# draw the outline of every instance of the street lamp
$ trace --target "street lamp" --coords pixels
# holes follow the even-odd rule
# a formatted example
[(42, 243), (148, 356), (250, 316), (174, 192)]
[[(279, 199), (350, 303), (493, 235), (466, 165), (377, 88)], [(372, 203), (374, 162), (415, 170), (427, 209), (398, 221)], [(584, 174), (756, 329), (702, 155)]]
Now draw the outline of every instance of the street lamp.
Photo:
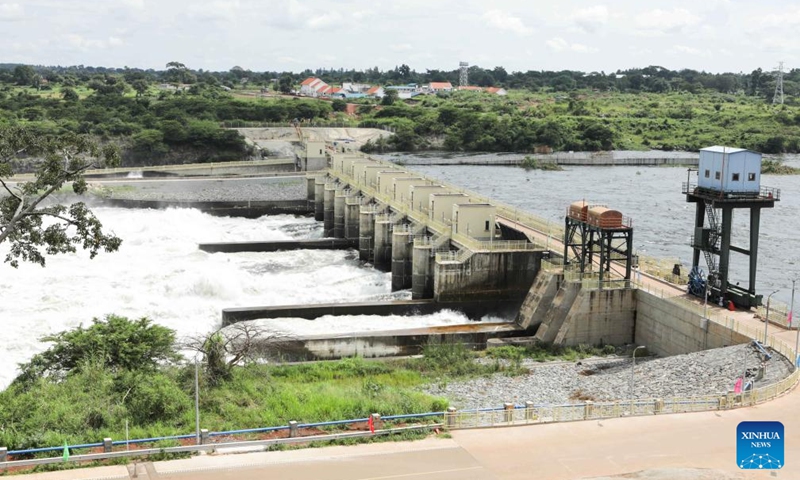
[(769, 319), (770, 304), (771, 296), (778, 292), (780, 290), (776, 290), (769, 294), (766, 309), (765, 328), (764, 343), (765, 347), (767, 344), (768, 336), (767, 338)]
[(633, 412), (634, 390), (634, 376), (635, 366), (636, 352), (640, 349), (647, 348), (644, 346), (637, 346), (634, 350), (632, 356), (633, 360), (631, 372), (630, 383), (630, 394), (632, 407), (631, 410), (631, 415)]
[(800, 360), (798, 350), (800, 347), (800, 328), (794, 325), (794, 315), (793, 313), (794, 303), (795, 287), (796, 279), (792, 279), (792, 291), (791, 302), (789, 312), (789, 328), (793, 327), (797, 330), (795, 352), (795, 367), (800, 367)]

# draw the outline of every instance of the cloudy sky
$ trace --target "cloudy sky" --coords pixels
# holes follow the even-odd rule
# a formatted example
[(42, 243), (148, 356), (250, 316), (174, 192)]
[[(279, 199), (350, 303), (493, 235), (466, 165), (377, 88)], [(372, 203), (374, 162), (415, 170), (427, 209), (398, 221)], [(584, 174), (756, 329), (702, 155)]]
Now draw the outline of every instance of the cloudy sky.
[(179, 61), (194, 69), (227, 70), (236, 65), (253, 71), (276, 70), (300, 71), (307, 68), (390, 68), (405, 63), (417, 70), (457, 68), (459, 60), (487, 68), (502, 65), (510, 71), (571, 69), (589, 72), (658, 65), (672, 69), (689, 68), (714, 72), (770, 70), (783, 60), (789, 68), (800, 67), (800, 3), (783, 0), (663, 0), (654, 2), (642, 0), (490, 0), (190, 0), (0, 0), (0, 63), (13, 62), (50, 65), (84, 65), (164, 69), (166, 62)]

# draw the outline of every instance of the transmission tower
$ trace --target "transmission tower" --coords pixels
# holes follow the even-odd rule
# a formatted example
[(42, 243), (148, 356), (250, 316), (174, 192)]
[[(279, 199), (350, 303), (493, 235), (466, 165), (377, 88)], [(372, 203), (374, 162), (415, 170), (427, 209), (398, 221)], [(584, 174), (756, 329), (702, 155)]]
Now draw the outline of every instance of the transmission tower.
[(466, 62), (460, 62), (459, 66), (460, 68), (460, 73), (459, 82), (460, 86), (464, 87), (468, 86), (468, 74), (469, 64)]
[(783, 66), (783, 62), (779, 62), (779, 64), (776, 75), (776, 84), (775, 91), (773, 99), (773, 104), (784, 104), (783, 78), (783, 73), (784, 75)]

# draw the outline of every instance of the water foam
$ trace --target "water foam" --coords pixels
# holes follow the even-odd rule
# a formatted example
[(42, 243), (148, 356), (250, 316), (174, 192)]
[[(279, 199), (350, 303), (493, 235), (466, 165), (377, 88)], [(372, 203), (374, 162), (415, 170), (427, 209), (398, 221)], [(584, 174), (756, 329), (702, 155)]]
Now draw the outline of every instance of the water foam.
[[(119, 252), (101, 254), (91, 261), (85, 252), (47, 258), (47, 268), (22, 263), (17, 270), (4, 265), (0, 279), (0, 292), (6, 301), (0, 303), (0, 318), (3, 322), (4, 341), (0, 347), (0, 356), (7, 365), (0, 373), (0, 385), (7, 385), (16, 373), (11, 366), (25, 361), (47, 346), (38, 340), (41, 336), (81, 325), (89, 325), (92, 318), (114, 313), (135, 318), (147, 316), (158, 323), (174, 329), (182, 336), (206, 332), (219, 327), (221, 309), (232, 307), (380, 300), (407, 298), (408, 292), (391, 293), (389, 274), (362, 267), (353, 251), (307, 251), (266, 253), (210, 254), (198, 250), (197, 244), (205, 242), (283, 240), (321, 236), (321, 226), (312, 219), (290, 216), (270, 216), (252, 220), (211, 216), (192, 209), (136, 210), (96, 208), (95, 212), (106, 228), (124, 239)], [(330, 326), (324, 322), (317, 325), (321, 334)], [(4, 256), (8, 246), (0, 247), (0, 256)], [(373, 319), (361, 323), (374, 325)]]

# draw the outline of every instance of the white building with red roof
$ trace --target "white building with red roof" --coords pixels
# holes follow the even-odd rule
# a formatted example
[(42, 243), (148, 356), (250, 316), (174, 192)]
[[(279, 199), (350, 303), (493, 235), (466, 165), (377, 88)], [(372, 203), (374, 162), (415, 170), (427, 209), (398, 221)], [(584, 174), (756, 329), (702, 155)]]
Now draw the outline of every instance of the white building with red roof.
[(449, 82), (430, 82), (429, 87), (428, 85), (428, 90), (434, 93), (443, 92), (449, 92), (453, 90), (453, 85)]
[(328, 91), (332, 88), (320, 79), (315, 77), (309, 77), (301, 83), (299, 94), (305, 96), (316, 97), (320, 96), (324, 96), (326, 91)]

